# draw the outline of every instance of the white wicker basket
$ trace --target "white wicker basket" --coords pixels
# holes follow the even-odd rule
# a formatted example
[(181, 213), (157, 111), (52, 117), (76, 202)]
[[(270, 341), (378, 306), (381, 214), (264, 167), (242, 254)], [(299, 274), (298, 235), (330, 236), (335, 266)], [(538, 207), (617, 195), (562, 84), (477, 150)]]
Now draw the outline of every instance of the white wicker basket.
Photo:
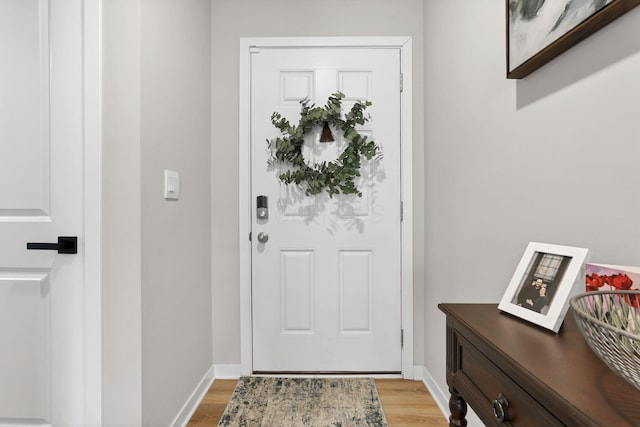
[(640, 302), (640, 291), (597, 291), (584, 293), (574, 296), (570, 302), (576, 320), (583, 335), (591, 348), (612, 370), (640, 391), (640, 310), (638, 306)]

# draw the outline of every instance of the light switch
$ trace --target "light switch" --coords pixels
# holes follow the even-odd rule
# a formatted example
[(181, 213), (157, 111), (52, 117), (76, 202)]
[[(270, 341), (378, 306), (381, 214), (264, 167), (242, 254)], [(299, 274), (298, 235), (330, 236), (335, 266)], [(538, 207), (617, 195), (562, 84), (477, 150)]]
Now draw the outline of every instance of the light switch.
[(178, 172), (164, 169), (164, 198), (167, 200), (178, 200), (180, 193), (180, 178)]

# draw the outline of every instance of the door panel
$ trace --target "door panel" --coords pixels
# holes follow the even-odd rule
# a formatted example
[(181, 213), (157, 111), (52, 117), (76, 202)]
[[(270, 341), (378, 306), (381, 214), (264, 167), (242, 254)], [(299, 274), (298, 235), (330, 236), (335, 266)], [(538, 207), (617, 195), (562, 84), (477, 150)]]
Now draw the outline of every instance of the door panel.
[(0, 126), (4, 143), (0, 147), (0, 169), (5, 177), (11, 177), (0, 182), (0, 217), (5, 217), (45, 215), (48, 210), (49, 162), (49, 55), (48, 3), (38, 0), (2, 0), (0, 4), (0, 54), (5, 60), (0, 68)]
[(9, 351), (0, 351), (0, 366), (5, 367), (0, 372), (0, 385), (13, 392), (4, 394), (0, 402), (0, 413), (4, 416), (10, 415), (14, 418), (41, 419), (49, 419), (51, 397), (50, 376), (50, 342), (51, 338), (49, 273), (30, 272), (0, 272), (0, 337), (10, 345)]
[(280, 271), (282, 283), (281, 291), (282, 299), (281, 303), (282, 311), (282, 334), (291, 333), (295, 334), (302, 333), (314, 333), (314, 309), (315, 305), (314, 278), (314, 252), (306, 250), (284, 250), (280, 251), (281, 261)]
[[(251, 109), (253, 234), (268, 233), (270, 239), (265, 243), (252, 240), (253, 371), (340, 372), (400, 372), (401, 368), (400, 147), (400, 58), (398, 49), (326, 48), (290, 48), (286, 49), (261, 49), (252, 55)], [(307, 97), (316, 105), (324, 105), (329, 95), (339, 90), (344, 93), (343, 112), (348, 112), (355, 102), (370, 100), (374, 104), (366, 110), (372, 119), (358, 130), (383, 147), (383, 160), (363, 162), (358, 187), (364, 195), (306, 196), (303, 189), (279, 184), (278, 175), (287, 167), (280, 165), (268, 166), (269, 152), (264, 141), (279, 135), (269, 119), (276, 110), (293, 123), (299, 121), (300, 101)], [(303, 153), (308, 163), (334, 160), (343, 150), (346, 144), (339, 132), (333, 129), (335, 143), (319, 143), (320, 127), (306, 137)], [(255, 198), (260, 195), (269, 196), (269, 219), (257, 219)]]
[[(0, 57), (6, 60), (0, 68), (0, 392), (0, 425), (83, 425), (83, 286), (82, 221), (83, 209), (82, 34), (82, 0), (0, 0)], [(26, 250), (26, 242), (54, 243), (60, 235), (77, 235), (80, 246), (76, 255), (64, 255), (48, 250)]]
[(340, 258), (339, 267), (340, 299), (340, 333), (372, 333), (372, 287), (372, 267), (373, 251), (340, 250), (339, 254)]

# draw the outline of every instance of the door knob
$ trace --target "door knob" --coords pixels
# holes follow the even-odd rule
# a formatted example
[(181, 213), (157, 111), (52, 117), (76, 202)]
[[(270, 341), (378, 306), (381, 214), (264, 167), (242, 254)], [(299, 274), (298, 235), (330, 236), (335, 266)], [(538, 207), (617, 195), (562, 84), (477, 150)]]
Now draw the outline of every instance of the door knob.
[(269, 237), (269, 235), (268, 234), (264, 232), (260, 232), (257, 237), (259, 242), (261, 243), (265, 243), (268, 241)]
[(63, 254), (77, 254), (77, 236), (58, 236), (58, 243), (39, 243), (27, 242), (27, 250), (57, 250), (58, 253)]
[(496, 418), (498, 422), (504, 422), (507, 418), (507, 412), (509, 404), (505, 396), (500, 393), (497, 399), (493, 400), (492, 403), (493, 411)]

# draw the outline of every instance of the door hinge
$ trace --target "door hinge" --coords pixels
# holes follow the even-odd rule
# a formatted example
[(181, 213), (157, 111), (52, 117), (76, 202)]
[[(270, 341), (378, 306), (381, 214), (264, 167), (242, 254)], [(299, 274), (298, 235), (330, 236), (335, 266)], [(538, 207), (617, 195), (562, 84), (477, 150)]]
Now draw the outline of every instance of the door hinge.
[(252, 232), (250, 232), (249, 235), (249, 241), (252, 241)]
[(404, 345), (404, 331), (405, 330), (401, 329), (401, 349), (403, 349)]
[(403, 214), (404, 210), (403, 207), (403, 203), (401, 200), (400, 205), (400, 219), (402, 223), (403, 220)]
[(403, 92), (403, 73), (400, 73), (400, 92)]

